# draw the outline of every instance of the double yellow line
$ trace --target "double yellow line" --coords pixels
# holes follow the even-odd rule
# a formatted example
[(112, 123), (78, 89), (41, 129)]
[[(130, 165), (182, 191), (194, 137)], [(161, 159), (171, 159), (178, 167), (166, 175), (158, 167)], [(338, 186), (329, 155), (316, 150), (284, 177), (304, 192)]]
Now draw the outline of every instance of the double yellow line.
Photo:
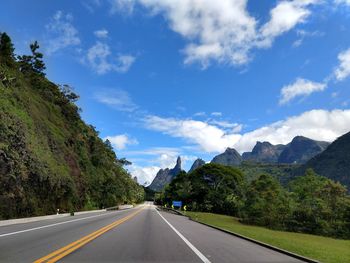
[(94, 232), (75, 241), (55, 251), (33, 262), (36, 263), (41, 263), (45, 262), (50, 263), (56, 262), (69, 254), (83, 246), (89, 242), (95, 239), (110, 230), (137, 215), (142, 209), (139, 209), (139, 210), (129, 215), (95, 231)]

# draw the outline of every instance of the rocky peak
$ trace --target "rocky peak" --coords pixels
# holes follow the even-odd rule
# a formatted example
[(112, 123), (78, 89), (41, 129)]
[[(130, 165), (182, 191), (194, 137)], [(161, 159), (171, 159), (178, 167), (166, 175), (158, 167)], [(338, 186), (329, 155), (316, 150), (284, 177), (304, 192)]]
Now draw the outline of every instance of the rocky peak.
[(237, 166), (242, 162), (242, 158), (240, 154), (233, 148), (227, 148), (224, 153), (218, 155), (213, 158), (212, 163), (216, 163), (229, 166)]
[(198, 168), (199, 168), (204, 165), (205, 165), (205, 161), (200, 158), (199, 158), (195, 160), (190, 169), (188, 172), (190, 173), (191, 172)]

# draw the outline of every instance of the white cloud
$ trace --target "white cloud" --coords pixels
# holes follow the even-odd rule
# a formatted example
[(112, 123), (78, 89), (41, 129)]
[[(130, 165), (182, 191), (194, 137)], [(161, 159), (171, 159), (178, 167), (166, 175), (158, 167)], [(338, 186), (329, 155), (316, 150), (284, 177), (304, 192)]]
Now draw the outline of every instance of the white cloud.
[(71, 14), (65, 14), (61, 11), (57, 11), (52, 18), (50, 23), (46, 25), (47, 33), (48, 31), (48, 36), (46, 52), (50, 54), (57, 52), (58, 50), (66, 48), (70, 46), (75, 46), (80, 44), (80, 39), (78, 35), (78, 30), (74, 27), (72, 23), (73, 17)]
[(260, 37), (259, 45), (263, 47), (270, 47), (276, 37), (294, 28), (297, 24), (305, 22), (306, 18), (312, 13), (308, 8), (311, 4), (315, 4), (321, 1), (317, 0), (295, 0), (293, 1), (280, 1), (270, 12), (270, 20), (264, 25), (260, 28), (260, 32), (259, 39)]
[(192, 116), (203, 117), (201, 116), (206, 116), (206, 113), (204, 112), (197, 112)]
[(105, 140), (109, 140), (114, 148), (117, 150), (123, 150), (125, 149), (127, 145), (134, 145), (138, 144), (138, 141), (134, 138), (132, 138), (125, 134), (120, 134), (122, 135), (108, 136), (103, 139)]
[(113, 14), (119, 12), (130, 14), (133, 12), (135, 3), (135, 0), (110, 0), (111, 7), (110, 11), (112, 15)]
[(171, 29), (185, 38), (188, 42), (182, 51), (185, 55), (184, 63), (188, 64), (198, 62), (205, 68), (209, 66), (212, 62), (234, 65), (242, 65), (248, 63), (250, 59), (250, 51), (255, 48), (265, 48), (271, 46), (275, 38), (292, 29), (297, 25), (306, 21), (311, 13), (310, 9), (312, 5), (322, 1), (320, 0), (305, 0), (279, 1), (270, 13), (271, 18), (267, 23), (260, 25), (258, 20), (250, 14), (247, 9), (248, 0), (222, 0), (218, 1), (206, 0), (180, 0), (176, 1), (170, 0), (116, 0), (112, 2), (112, 10), (119, 11), (124, 10), (128, 13), (132, 13), (135, 3), (138, 3), (149, 9), (153, 15), (161, 14), (168, 22)]
[(147, 128), (150, 129), (163, 132), (163, 133), (168, 134), (174, 137), (184, 138), (192, 143), (199, 145), (204, 151), (209, 152), (218, 152), (223, 151), (226, 147), (231, 146), (239, 139), (240, 135), (236, 134), (225, 134), (225, 132), (216, 126), (207, 123), (202, 121), (190, 120), (184, 120), (172, 118), (163, 118), (156, 116), (147, 116), (144, 121)]
[(214, 116), (222, 116), (222, 113), (220, 112), (212, 112), (211, 115)]
[(340, 63), (338, 67), (336, 68), (334, 72), (335, 76), (338, 81), (341, 81), (345, 79), (349, 76), (350, 76), (350, 48), (345, 51), (341, 52), (338, 56), (338, 59)]
[(112, 71), (120, 73), (124, 73), (128, 71), (135, 60), (135, 57), (128, 55), (119, 55), (113, 59), (111, 51), (109, 45), (101, 42), (97, 41), (95, 45), (88, 49), (87, 54), (83, 61), (87, 64), (98, 74), (104, 74)]
[(323, 110), (313, 110), (302, 113), (301, 115), (295, 116), (276, 122), (246, 133), (241, 134), (234, 132), (226, 132), (218, 127), (201, 121), (196, 121), (187, 119), (163, 118), (156, 116), (149, 116), (145, 118), (145, 124), (148, 129), (159, 131), (174, 137), (182, 138), (199, 146), (204, 152), (223, 152), (226, 147), (235, 147), (239, 152), (250, 151), (254, 146), (257, 141), (268, 141), (274, 144), (284, 143), (285, 144), (291, 141), (296, 135), (302, 135), (317, 140), (332, 141), (350, 130), (350, 110), (335, 110), (331, 111)]
[(102, 29), (94, 31), (94, 35), (99, 38), (107, 38), (108, 36), (108, 30), (104, 29)]
[(132, 164), (129, 168), (128, 166), (127, 168), (133, 177), (136, 176), (137, 178), (139, 183), (143, 185), (143, 184), (148, 185), (152, 182), (155, 176), (160, 169), (160, 167), (158, 166), (152, 166), (144, 167)]
[(281, 106), (282, 105), (287, 103), (293, 99), (301, 96), (305, 97), (315, 92), (323, 91), (328, 86), (324, 83), (321, 83), (313, 82), (309, 80), (298, 78), (295, 82), (289, 85), (285, 86), (281, 89), (281, 97), (279, 102)]
[(114, 90), (109, 90), (101, 91), (95, 94), (95, 99), (101, 103), (102, 103), (116, 109), (121, 111), (132, 112), (138, 108), (138, 107), (132, 100), (127, 92), (123, 90), (119, 89), (112, 89)]
[(295, 48), (300, 46), (303, 42), (306, 37), (321, 37), (325, 35), (324, 32), (317, 31), (313, 31), (297, 30), (296, 33), (299, 38), (293, 42), (292, 46), (295, 47)]

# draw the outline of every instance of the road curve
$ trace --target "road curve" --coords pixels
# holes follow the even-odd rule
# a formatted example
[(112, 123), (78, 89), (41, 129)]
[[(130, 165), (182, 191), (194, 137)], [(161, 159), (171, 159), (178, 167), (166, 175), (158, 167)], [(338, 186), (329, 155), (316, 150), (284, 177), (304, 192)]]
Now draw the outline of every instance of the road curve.
[(157, 211), (153, 205), (147, 205), (129, 210), (88, 214), (81, 216), (42, 221), (24, 224), (0, 227), (0, 262), (128, 262), (277, 262), (302, 262), (296, 259), (236, 237), (189, 220), (187, 218), (169, 213)]

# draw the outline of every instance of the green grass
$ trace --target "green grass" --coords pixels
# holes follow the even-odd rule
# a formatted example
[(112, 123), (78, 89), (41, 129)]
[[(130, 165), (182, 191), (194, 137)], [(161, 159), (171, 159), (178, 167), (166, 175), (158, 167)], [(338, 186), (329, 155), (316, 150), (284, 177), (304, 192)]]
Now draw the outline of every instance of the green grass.
[(300, 255), (327, 263), (341, 263), (350, 262), (350, 240), (342, 240), (331, 238), (313, 235), (289, 232), (279, 231), (269, 229), (262, 227), (246, 225), (241, 223), (234, 217), (209, 213), (191, 212), (186, 212), (186, 214), (194, 220), (215, 226), (261, 241), (286, 250), (296, 253)]

